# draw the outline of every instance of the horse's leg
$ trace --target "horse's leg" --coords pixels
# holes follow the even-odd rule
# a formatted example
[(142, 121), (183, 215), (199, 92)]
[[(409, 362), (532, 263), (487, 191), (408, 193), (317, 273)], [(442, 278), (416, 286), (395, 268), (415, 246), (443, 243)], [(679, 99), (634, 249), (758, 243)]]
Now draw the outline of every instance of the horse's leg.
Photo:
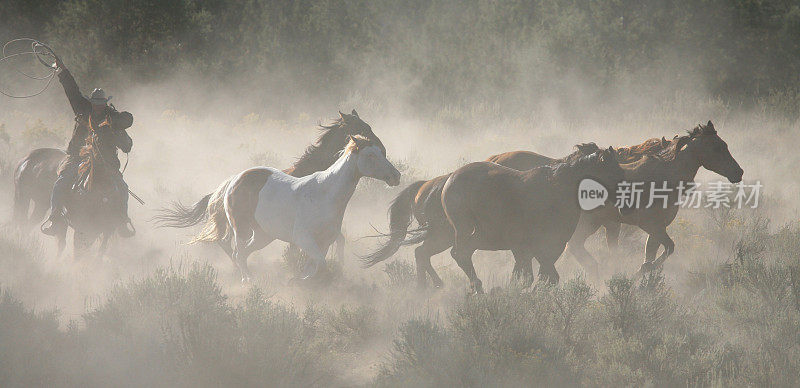
[(675, 243), (669, 236), (664, 228), (664, 230), (661, 230), (655, 234), (655, 238), (657, 238), (660, 244), (664, 247), (664, 251), (662, 253), (658, 258), (653, 261), (652, 267), (656, 268), (663, 265), (664, 261), (674, 252)]
[(111, 235), (110, 233), (104, 233), (100, 236), (101, 240), (100, 245), (99, 244), (97, 255), (98, 258), (102, 258), (105, 254), (106, 253)]
[(82, 256), (85, 254), (91, 244), (88, 238), (85, 233), (75, 230), (73, 236), (73, 256), (74, 260), (78, 260)]
[(645, 272), (652, 270), (654, 267), (653, 265), (658, 249), (661, 245), (661, 243), (655, 235), (655, 233), (649, 233), (646, 241), (645, 252), (645, 259), (639, 270), (635, 275), (635, 277), (639, 277)]
[(335, 241), (336, 248), (335, 253), (335, 259), (343, 262), (345, 257), (344, 253), (345, 248), (346, 240), (344, 235), (342, 231), (340, 231)]
[(457, 249), (454, 247), (451, 251), (451, 255), (455, 260), (459, 266), (466, 274), (470, 281), (472, 291), (476, 294), (483, 294), (482, 282), (480, 280), (477, 276), (472, 260), (472, 256), (475, 250), (473, 249)]
[(28, 216), (31, 199), (22, 187), (18, 187), (23, 184), (17, 182), (14, 193), (14, 199), (12, 219), (17, 226), (26, 228), (29, 226), (31, 221)]
[(258, 229), (252, 231), (251, 235), (246, 239), (241, 239), (241, 235), (237, 233), (240, 238), (235, 238), (232, 253), (232, 257), (235, 263), (239, 268), (242, 276), (242, 282), (246, 283), (250, 281), (252, 275), (249, 270), (247, 264), (247, 260), (250, 254), (263, 248), (274, 240), (274, 239), (267, 237), (259, 227)]
[(568, 251), (572, 254), (585, 270), (594, 274), (598, 273), (599, 267), (598, 263), (585, 247), (586, 240), (600, 228), (600, 223), (594, 220), (592, 215), (582, 213), (577, 226), (567, 246)]
[(66, 236), (68, 228), (64, 226), (59, 232), (56, 236), (57, 240), (57, 257), (61, 257), (65, 249), (66, 245)]
[[(482, 283), (477, 276), (472, 260), (472, 256), (475, 250), (471, 243), (471, 236), (463, 236), (463, 233), (459, 233), (457, 227), (453, 247), (451, 250), (451, 255), (470, 280), (471, 288), (474, 293), (479, 294), (483, 293)], [(468, 230), (472, 230), (474, 228), (469, 228)]]
[(218, 245), (226, 254), (231, 260), (235, 267), (236, 265), (238, 269), (238, 266), (235, 259), (234, 258), (233, 253), (232, 242), (230, 237), (225, 238), (217, 240), (216, 242)]
[(559, 282), (560, 277), (554, 265), (564, 250), (565, 244), (560, 244), (550, 249), (546, 250), (537, 256), (537, 260), (540, 264), (539, 273), (539, 279), (548, 281), (550, 284), (554, 285)]
[(606, 239), (609, 250), (612, 254), (616, 254), (618, 252), (619, 244), (619, 237), (621, 228), (621, 224), (617, 222), (609, 222), (604, 225), (606, 233)]
[(418, 288), (425, 288), (426, 284), (426, 273), (431, 277), (434, 287), (439, 288), (444, 284), (431, 264), (431, 257), (444, 251), (452, 245), (448, 235), (440, 230), (434, 229), (428, 237), (423, 242), (420, 246), (415, 249), (415, 256)]
[(308, 255), (311, 260), (306, 264), (300, 279), (307, 280), (313, 277), (318, 271), (320, 267), (325, 265), (325, 257), (328, 249), (321, 247), (315, 239), (311, 236), (304, 233), (299, 236), (295, 242), (306, 255)]
[(525, 289), (533, 283), (532, 268), (532, 260), (534, 256), (529, 250), (523, 249), (516, 249), (512, 251), (515, 261), (514, 268), (512, 272), (512, 281), (522, 281)]
[(255, 218), (255, 214), (259, 200), (259, 192), (271, 174), (269, 170), (257, 169), (252, 169), (244, 172), (230, 183), (224, 198), (225, 213), (233, 235), (232, 240), (233, 244), (232, 257), (240, 269), (244, 281), (249, 280), (250, 276), (246, 261), (249, 254), (269, 243), (271, 239), (264, 240), (262, 230)]

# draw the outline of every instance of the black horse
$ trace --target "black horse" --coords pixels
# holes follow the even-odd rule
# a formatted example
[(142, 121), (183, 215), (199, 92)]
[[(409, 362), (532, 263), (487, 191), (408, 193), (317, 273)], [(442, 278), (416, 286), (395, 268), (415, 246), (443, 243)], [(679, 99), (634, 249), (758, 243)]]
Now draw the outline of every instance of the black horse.
[[(107, 168), (100, 163), (93, 166), (86, 165), (86, 169), (93, 168), (91, 185), (76, 185), (66, 202), (66, 215), (68, 227), (62, 229), (56, 234), (58, 250), (58, 256), (62, 254), (66, 245), (67, 228), (71, 227), (74, 231), (73, 239), (74, 256), (79, 258), (98, 238), (102, 238), (97, 255), (101, 255), (105, 252), (109, 240), (116, 230), (120, 223), (124, 222), (115, 208), (127, 193), (118, 183), (118, 173)], [(32, 151), (19, 162), (14, 171), (14, 200), (13, 221), (21, 227), (29, 228), (42, 222), (50, 206), (50, 197), (58, 172), (59, 165), (66, 154), (62, 150), (51, 148), (40, 148)]]

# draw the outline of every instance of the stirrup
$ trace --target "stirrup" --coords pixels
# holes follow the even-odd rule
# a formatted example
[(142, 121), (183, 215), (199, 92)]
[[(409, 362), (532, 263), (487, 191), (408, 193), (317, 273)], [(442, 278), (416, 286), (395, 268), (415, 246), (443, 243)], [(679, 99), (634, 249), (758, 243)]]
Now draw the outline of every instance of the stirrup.
[(56, 236), (61, 228), (62, 229), (64, 221), (63, 218), (58, 220), (58, 217), (54, 217), (50, 216), (40, 227), (40, 231), (46, 235), (52, 236)]

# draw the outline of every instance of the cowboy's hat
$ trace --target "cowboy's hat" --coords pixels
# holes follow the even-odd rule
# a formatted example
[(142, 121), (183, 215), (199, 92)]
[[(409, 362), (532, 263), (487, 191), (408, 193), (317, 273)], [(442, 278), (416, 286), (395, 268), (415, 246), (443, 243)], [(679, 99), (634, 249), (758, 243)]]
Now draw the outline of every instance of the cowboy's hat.
[(92, 104), (99, 105), (105, 105), (110, 99), (111, 101), (112, 96), (106, 97), (105, 91), (101, 88), (95, 88), (88, 99)]

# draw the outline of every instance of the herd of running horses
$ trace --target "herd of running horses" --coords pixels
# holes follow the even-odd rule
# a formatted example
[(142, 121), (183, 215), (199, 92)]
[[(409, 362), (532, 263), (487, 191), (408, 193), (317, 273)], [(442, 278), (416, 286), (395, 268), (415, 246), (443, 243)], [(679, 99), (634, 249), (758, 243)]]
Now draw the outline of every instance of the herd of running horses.
[[(593, 143), (578, 144), (572, 154), (556, 159), (528, 151), (516, 151), (490, 156), (486, 161), (467, 164), (453, 172), (425, 181), (415, 181), (402, 190), (389, 206), (389, 231), (386, 243), (362, 259), (366, 268), (392, 257), (401, 246), (420, 244), (415, 250), (417, 282), (423, 288), (429, 276), (437, 288), (443, 283), (431, 264), (431, 257), (451, 247), (451, 256), (468, 277), (473, 292), (482, 293), (482, 286), (471, 261), (475, 250), (510, 250), (515, 258), (513, 276), (529, 285), (533, 282), (532, 258), (539, 262), (539, 278), (555, 284), (560, 279), (554, 265), (566, 248), (587, 271), (595, 271), (598, 264), (584, 246), (588, 237), (604, 226), (609, 249), (616, 249), (621, 223), (637, 226), (648, 234), (641, 272), (661, 266), (676, 246), (665, 230), (678, 214), (678, 184), (692, 182), (701, 166), (736, 183), (742, 180), (743, 171), (710, 121), (674, 138), (650, 139), (635, 146), (602, 148)], [(309, 258), (299, 278), (312, 279), (325, 264), (325, 256), (334, 242), (341, 253), (344, 241), (341, 231), (343, 215), (361, 177), (371, 177), (396, 187), (400, 182), (400, 173), (387, 158), (385, 146), (354, 109), (350, 114), (343, 113), (330, 125), (324, 126), (322, 135), (288, 170), (256, 166), (232, 176), (192, 206), (178, 203), (160, 210), (153, 221), (157, 226), (184, 228), (205, 223), (193, 242), (216, 242), (240, 270), (243, 282), (250, 280), (247, 257), (276, 239), (288, 242), (291, 250), (301, 250)], [(21, 224), (42, 220), (58, 164), (41, 162), (60, 158), (59, 150), (37, 149), (21, 161), (15, 173), (15, 216)], [(604, 206), (588, 211), (581, 210), (577, 198), (579, 182), (588, 176), (610, 189), (622, 181), (652, 183), (672, 188), (665, 206), (615, 207), (609, 195)], [(75, 230), (76, 252), (80, 234), (83, 248), (102, 235), (101, 247), (107, 243), (106, 226), (90, 230), (80, 222), (69, 223)], [(87, 207), (80, 212), (95, 220), (102, 217), (102, 207)], [(59, 235), (59, 249), (63, 249), (64, 237)], [(89, 202), (103, 202), (102, 194)], [(419, 225), (410, 230), (413, 217)]]

